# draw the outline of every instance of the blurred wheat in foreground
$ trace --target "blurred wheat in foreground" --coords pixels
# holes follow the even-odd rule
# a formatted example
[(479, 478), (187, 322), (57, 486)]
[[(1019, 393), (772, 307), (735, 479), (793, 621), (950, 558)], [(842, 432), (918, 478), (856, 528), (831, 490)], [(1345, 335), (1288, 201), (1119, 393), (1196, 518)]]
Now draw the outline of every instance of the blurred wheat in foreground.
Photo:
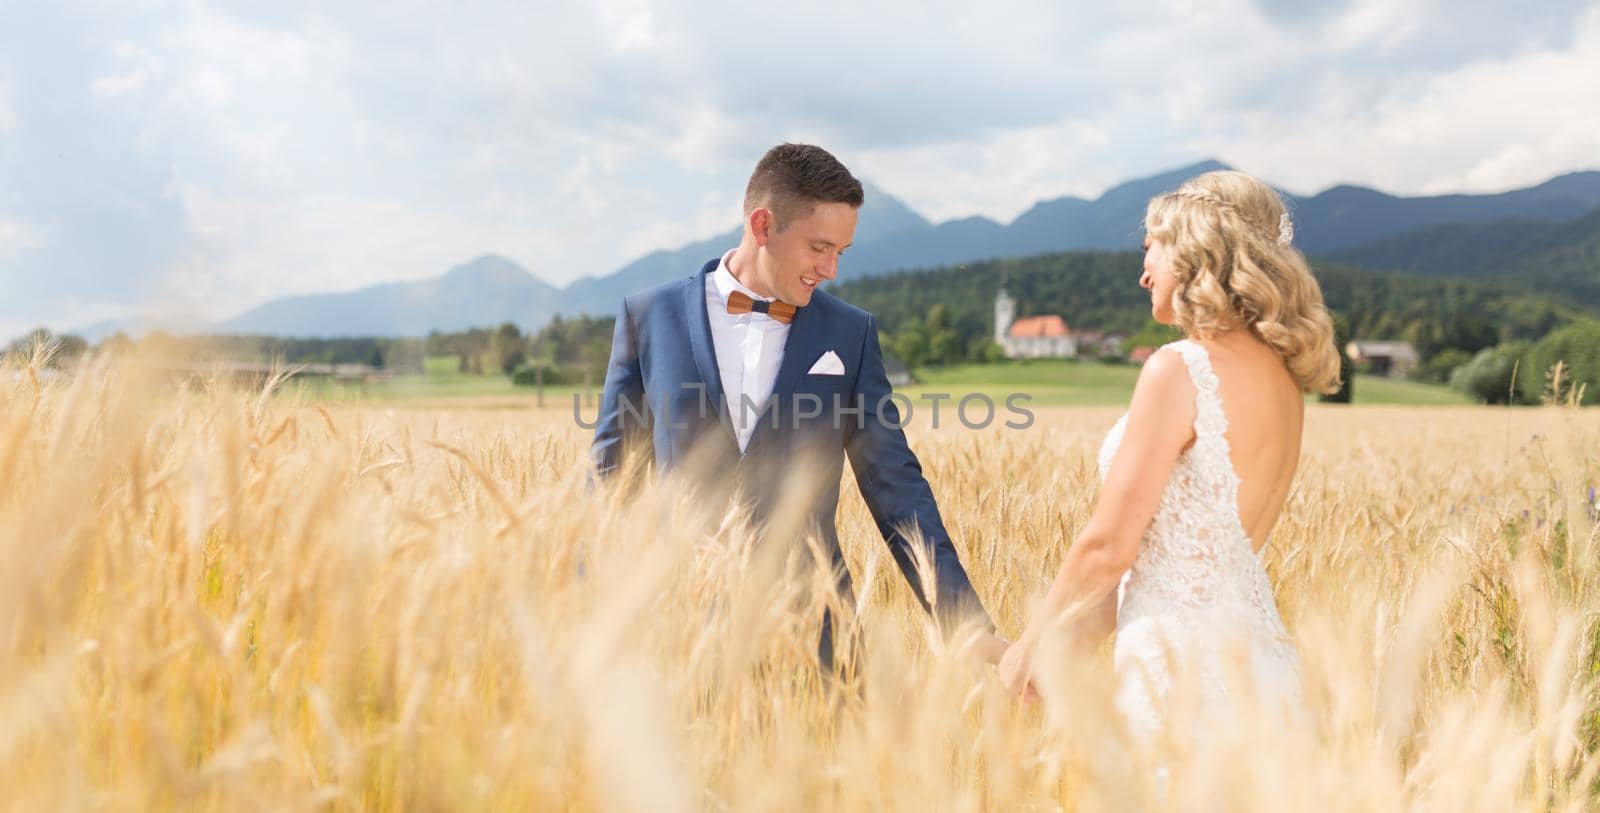
[[(1265, 731), (1248, 715), (1202, 752), (1175, 753), (1128, 740), (1111, 708), (1105, 657), (1044, 670), (1044, 703), (1020, 707), (964, 652), (966, 638), (930, 630), (848, 482), (839, 525), (857, 581), (858, 677), (844, 687), (821, 682), (812, 667), (819, 604), (826, 596), (786, 552), (753, 545), (741, 517), (708, 512), (670, 483), (628, 496), (587, 490), (581, 467), (588, 434), (574, 426), (571, 411), (334, 407), (222, 386), (176, 388), (103, 361), (53, 380), (17, 360), (0, 372), (0, 793), (8, 809), (739, 810), (884, 809), (929, 810), (1588, 810), (1600, 805), (1600, 612), (1596, 526), (1600, 414), (1569, 409), (1312, 409), (1299, 481), (1269, 551), (1279, 603), (1303, 655), (1312, 718), (1303, 730)], [(911, 427), (911, 434), (973, 580), (1004, 634), (1015, 634), (1094, 499), (1093, 455), (1113, 410), (1042, 410), (1030, 430)], [(1168, 797), (1148, 780), (1157, 760), (1174, 766)]]

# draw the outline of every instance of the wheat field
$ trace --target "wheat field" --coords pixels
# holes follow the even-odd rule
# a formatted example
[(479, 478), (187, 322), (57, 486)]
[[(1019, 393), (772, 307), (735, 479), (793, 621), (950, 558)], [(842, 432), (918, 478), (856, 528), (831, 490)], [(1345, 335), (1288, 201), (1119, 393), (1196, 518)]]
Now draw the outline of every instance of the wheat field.
[[(813, 667), (818, 604), (827, 594), (783, 552), (753, 547), (744, 519), (696, 504), (670, 481), (631, 492), (588, 489), (582, 467), (589, 434), (574, 424), (570, 403), (545, 409), (324, 405), (221, 384), (179, 389), (102, 360), (55, 379), (14, 358), (0, 376), (0, 800), (14, 810), (1056, 810), (1581, 811), (1600, 805), (1600, 567), (1594, 486), (1600, 483), (1600, 412), (1569, 409), (1312, 407), (1298, 482), (1267, 554), (1280, 608), (1302, 654), (1310, 719), (1302, 728), (1265, 731), (1247, 716), (1205, 751), (1163, 753), (1126, 737), (1112, 708), (1106, 654), (1042, 666), (1040, 703), (1015, 703), (970, 652), (971, 635), (933, 631), (891, 561), (852, 482), (847, 483), (838, 526), (857, 585), (858, 672), (846, 685), (820, 680)], [(1095, 498), (1094, 454), (1117, 409), (1041, 408), (1030, 430), (913, 424), (908, 430), (976, 587), (1003, 634), (1017, 633)], [(1150, 782), (1154, 759), (1174, 767), (1170, 785)]]

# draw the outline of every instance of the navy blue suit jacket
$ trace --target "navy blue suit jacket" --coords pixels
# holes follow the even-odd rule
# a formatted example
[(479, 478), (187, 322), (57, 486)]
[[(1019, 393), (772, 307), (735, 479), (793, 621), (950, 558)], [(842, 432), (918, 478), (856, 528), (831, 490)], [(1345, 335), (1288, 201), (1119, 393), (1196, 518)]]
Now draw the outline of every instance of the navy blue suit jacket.
[[(934, 606), (945, 623), (958, 622), (975, 613), (985, 626), (991, 626), (953, 546), (916, 456), (908, 447), (884, 364), (874, 316), (819, 289), (791, 322), (773, 393), (742, 456), (723, 410), (724, 396), (707, 312), (706, 275), (715, 271), (720, 260), (712, 260), (693, 276), (665, 283), (625, 299), (618, 316), (591, 455), (601, 478), (619, 469), (625, 451), (648, 451), (660, 473), (693, 459), (696, 477), (724, 477), (730, 480), (728, 492), (746, 498), (758, 522), (776, 507), (779, 497), (794, 491), (783, 479), (811, 460), (809, 517), (831, 562), (837, 587), (848, 600), (854, 591), (839, 546), (835, 520), (844, 457), (848, 456), (862, 496), (894, 559), (925, 609), (929, 606), (904, 527), (918, 527), (935, 570)], [(844, 376), (806, 374), (819, 357), (831, 349), (844, 362)]]

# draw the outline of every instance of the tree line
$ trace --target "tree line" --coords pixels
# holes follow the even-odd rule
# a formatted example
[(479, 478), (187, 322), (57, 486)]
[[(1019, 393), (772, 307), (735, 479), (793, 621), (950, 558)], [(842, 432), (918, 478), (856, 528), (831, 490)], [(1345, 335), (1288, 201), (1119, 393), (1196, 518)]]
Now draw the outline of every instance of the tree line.
[(1509, 341), (1485, 348), (1470, 356), (1464, 356), (1450, 374), (1450, 385), (1487, 404), (1573, 404), (1592, 405), (1600, 403), (1600, 320), (1589, 319), (1576, 322), (1556, 330), (1537, 342)]
[(615, 317), (557, 316), (540, 330), (525, 334), (514, 324), (507, 322), (494, 329), (483, 328), (449, 333), (433, 331), (426, 339), (427, 355), (455, 357), (459, 372), (509, 375), (519, 384), (541, 383), (555, 385), (588, 383), (597, 386), (602, 381), (609, 354)]
[[(1565, 360), (1568, 386), (1589, 383), (1586, 403), (1600, 396), (1600, 369), (1592, 373), (1582, 360), (1591, 352), (1593, 311), (1581, 305), (1496, 280), (1376, 272), (1313, 259), (1313, 269), (1337, 325), (1341, 350), (1350, 339), (1407, 341), (1417, 348), (1422, 363), (1413, 377), (1433, 383), (1452, 383), (1484, 400), (1508, 357), (1527, 368), (1511, 398), (1539, 401), (1534, 383), (1558, 360)], [(1148, 292), (1138, 286), (1143, 256), (1137, 252), (1073, 252), (867, 277), (831, 286), (831, 292), (877, 315), (886, 346), (912, 366), (994, 361), (1000, 354), (993, 342), (995, 297), (1002, 284), (1017, 301), (1017, 317), (1057, 313), (1074, 329), (1124, 334), (1124, 349), (1162, 344), (1174, 335), (1150, 320)]]
[[(1320, 261), (1312, 265), (1338, 326), (1340, 348), (1350, 339), (1408, 341), (1422, 357), (1415, 379), (1452, 385), (1490, 403), (1548, 401), (1551, 388), (1591, 404), (1600, 401), (1600, 320), (1584, 306), (1494, 280), (1383, 273)], [(1003, 357), (994, 339), (994, 298), (1002, 284), (1018, 302), (1017, 317), (1057, 313), (1073, 328), (1124, 335), (1123, 348), (1158, 345), (1175, 337), (1173, 331), (1150, 321), (1148, 293), (1137, 285), (1142, 263), (1138, 252), (1072, 252), (867, 277), (829, 286), (831, 292), (876, 314), (884, 348), (911, 366), (993, 362)], [(508, 375), (523, 384), (600, 384), (609, 354), (614, 316), (557, 317), (538, 331), (525, 333), (512, 323), (455, 332), (434, 332), (423, 338), (291, 338), (264, 336), (173, 336), (157, 332), (136, 340), (116, 335), (99, 346), (111, 350), (137, 349), (186, 358), (211, 357), (295, 363), (358, 363), (399, 373), (423, 373), (426, 358), (451, 357), (458, 372)], [(81, 338), (53, 336), (42, 329), (11, 343), (7, 352), (23, 352), (42, 341), (55, 342), (57, 359), (66, 361), (90, 349)]]
[(245, 335), (177, 335), (156, 331), (135, 339), (118, 333), (93, 346), (79, 336), (54, 334), (45, 328), (36, 329), (4, 346), (3, 353), (30, 357), (37, 347), (48, 348), (49, 366), (68, 367), (90, 350), (192, 363), (220, 360), (294, 364), (358, 364), (397, 374), (422, 374), (427, 370), (426, 358), (453, 358), (456, 372), (521, 376), (528, 384), (540, 379), (551, 385), (603, 381), (614, 321), (613, 317), (558, 317), (539, 331), (526, 334), (514, 324), (452, 332), (435, 331), (422, 338), (386, 337), (342, 337), (310, 338)]
[(223, 360), (293, 364), (358, 364), (399, 373), (421, 373), (423, 369), (423, 340), (414, 338), (354, 337), (302, 338), (255, 335), (175, 335), (157, 330), (135, 339), (119, 332), (93, 346), (79, 336), (57, 335), (44, 328), (38, 328), (8, 344), (4, 353), (27, 356), (40, 346), (52, 347), (51, 364), (58, 367), (69, 365), (91, 349), (112, 354), (133, 354), (179, 362), (201, 363), (212, 360)]

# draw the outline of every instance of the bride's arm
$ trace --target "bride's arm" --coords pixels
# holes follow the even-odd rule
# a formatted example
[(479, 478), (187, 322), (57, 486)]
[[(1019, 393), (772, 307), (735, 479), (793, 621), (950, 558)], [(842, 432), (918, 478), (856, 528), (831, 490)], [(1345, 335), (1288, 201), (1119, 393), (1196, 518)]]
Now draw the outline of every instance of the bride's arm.
[(1117, 617), (1117, 594), (1113, 590), (1068, 626), (1066, 630), (1070, 651), (1077, 653), (1086, 653), (1092, 655), (1101, 643), (1114, 631)]
[[(1064, 622), (1072, 623), (1089, 636), (1083, 643), (1096, 645), (1111, 629), (1104, 619), (1106, 601), (1114, 601), (1118, 584), (1137, 556), (1140, 540), (1152, 520), (1177, 459), (1194, 437), (1195, 393), (1184, 362), (1175, 350), (1162, 350), (1147, 360), (1136, 385), (1121, 445), (1114, 456), (1091, 516), (1068, 550), (1045, 599), (1018, 641), (1008, 650), (1000, 665), (1000, 677), (1010, 691), (1021, 691), (1026, 687), (1032, 654), (1040, 639)], [(1092, 612), (1098, 619), (1083, 617)]]

